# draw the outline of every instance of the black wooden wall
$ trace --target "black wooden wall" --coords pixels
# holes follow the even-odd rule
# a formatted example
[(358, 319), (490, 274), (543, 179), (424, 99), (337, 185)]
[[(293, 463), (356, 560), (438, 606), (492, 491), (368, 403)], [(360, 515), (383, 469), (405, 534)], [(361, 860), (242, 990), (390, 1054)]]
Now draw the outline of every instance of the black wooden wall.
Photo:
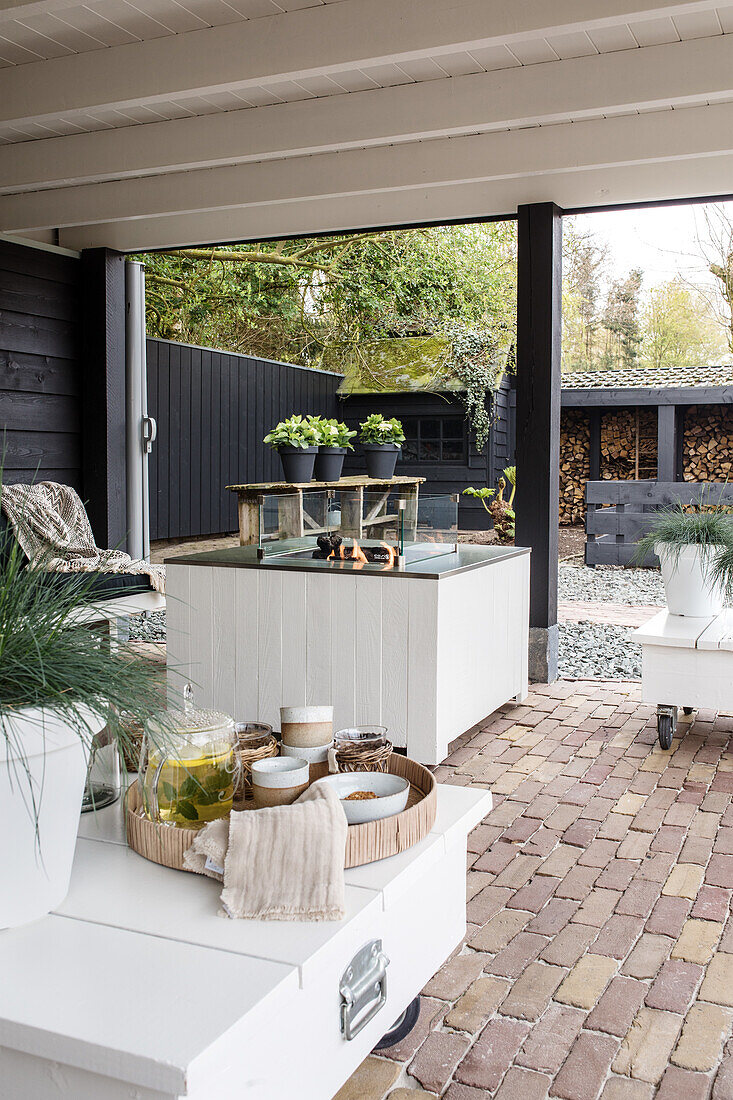
[[(465, 463), (414, 462), (399, 459), (395, 473), (426, 477), (422, 492), (432, 495), (460, 493), (468, 486), (477, 487), (494, 486), (504, 467), (513, 463), (514, 447), (515, 395), (509, 383), (503, 383), (494, 398), (492, 431), (489, 442), (481, 453), (476, 449), (470, 434)], [(418, 393), (389, 394), (353, 394), (341, 400), (341, 417), (354, 429), (370, 412), (379, 412), (388, 417), (436, 417), (465, 414), (460, 400), (444, 394)], [(492, 525), (480, 501), (473, 498), (460, 496), (459, 525), (464, 530), (482, 530)], [(345, 474), (363, 472), (365, 463), (357, 451), (351, 453), (345, 463)]]
[(69, 484), (83, 493), (81, 418), (81, 266), (77, 258), (0, 240), (0, 428), (4, 433), (4, 478), (10, 483), (49, 479)]
[(152, 539), (180, 538), (237, 531), (236, 497), (225, 490), (228, 484), (279, 480), (281, 476), (279, 457), (261, 441), (274, 424), (293, 413), (311, 413), (334, 417), (338, 413), (336, 394), (342, 375), (310, 370), (287, 364), (154, 339), (147, 340), (148, 412), (158, 423), (158, 436), (150, 460), (150, 519)]

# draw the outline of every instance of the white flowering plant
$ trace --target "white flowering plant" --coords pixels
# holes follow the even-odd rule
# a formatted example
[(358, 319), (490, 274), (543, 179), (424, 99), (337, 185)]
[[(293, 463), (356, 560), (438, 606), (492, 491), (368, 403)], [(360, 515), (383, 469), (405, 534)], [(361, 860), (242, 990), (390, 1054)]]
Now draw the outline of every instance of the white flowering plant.
[(318, 437), (318, 443), (320, 447), (353, 449), (352, 438), (357, 434), (355, 430), (350, 430), (345, 423), (339, 421), (335, 418), (331, 419), (315, 416), (311, 416), (309, 419)]
[(377, 413), (369, 415), (360, 425), (360, 439), (363, 444), (380, 444), (401, 445), (405, 438), (401, 422), (395, 418), (388, 419)]

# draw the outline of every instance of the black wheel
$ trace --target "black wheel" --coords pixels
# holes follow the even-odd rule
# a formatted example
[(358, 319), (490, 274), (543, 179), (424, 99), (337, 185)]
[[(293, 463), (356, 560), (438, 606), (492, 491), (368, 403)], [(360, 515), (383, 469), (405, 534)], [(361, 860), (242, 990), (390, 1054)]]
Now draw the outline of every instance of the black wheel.
[(376, 1045), (374, 1050), (382, 1050), (392, 1046), (404, 1039), (413, 1029), (418, 1021), (420, 1010), (420, 999), (419, 994), (407, 1007)]
[(692, 714), (694, 709), (693, 707), (682, 707), (684, 715), (688, 716)]
[(670, 749), (674, 733), (674, 724), (671, 715), (667, 714), (660, 714), (657, 718), (658, 739), (660, 747), (665, 750)]

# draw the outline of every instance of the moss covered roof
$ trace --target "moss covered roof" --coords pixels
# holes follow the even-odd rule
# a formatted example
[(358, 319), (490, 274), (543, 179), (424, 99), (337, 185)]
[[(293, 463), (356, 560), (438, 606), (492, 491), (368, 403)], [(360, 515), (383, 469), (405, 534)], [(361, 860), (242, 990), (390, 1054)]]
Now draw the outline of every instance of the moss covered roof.
[(722, 366), (639, 368), (583, 372), (570, 372), (562, 374), (562, 387), (568, 389), (689, 387), (700, 386), (710, 387), (729, 386), (733, 380), (733, 366)]
[(382, 339), (360, 342), (358, 355), (346, 346), (329, 348), (322, 364), (328, 369), (342, 372), (345, 378), (338, 389), (341, 395), (387, 392), (454, 391), (462, 388), (461, 383), (446, 366), (451, 354), (451, 339), (438, 336), (415, 336)]

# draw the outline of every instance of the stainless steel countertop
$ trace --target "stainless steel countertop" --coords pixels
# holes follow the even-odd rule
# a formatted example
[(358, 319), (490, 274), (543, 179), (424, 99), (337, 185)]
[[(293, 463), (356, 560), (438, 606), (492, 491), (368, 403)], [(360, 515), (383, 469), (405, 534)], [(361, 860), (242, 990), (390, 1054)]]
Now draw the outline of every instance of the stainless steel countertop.
[(407, 564), (402, 568), (385, 570), (383, 566), (366, 564), (357, 570), (347, 563), (329, 561), (299, 557), (275, 556), (258, 559), (256, 546), (245, 546), (165, 558), (165, 565), (182, 565), (219, 567), (272, 569), (309, 572), (372, 575), (380, 575), (387, 577), (437, 580), (487, 566), (519, 556), (531, 554), (528, 548), (464, 544), (458, 544), (458, 550)]

